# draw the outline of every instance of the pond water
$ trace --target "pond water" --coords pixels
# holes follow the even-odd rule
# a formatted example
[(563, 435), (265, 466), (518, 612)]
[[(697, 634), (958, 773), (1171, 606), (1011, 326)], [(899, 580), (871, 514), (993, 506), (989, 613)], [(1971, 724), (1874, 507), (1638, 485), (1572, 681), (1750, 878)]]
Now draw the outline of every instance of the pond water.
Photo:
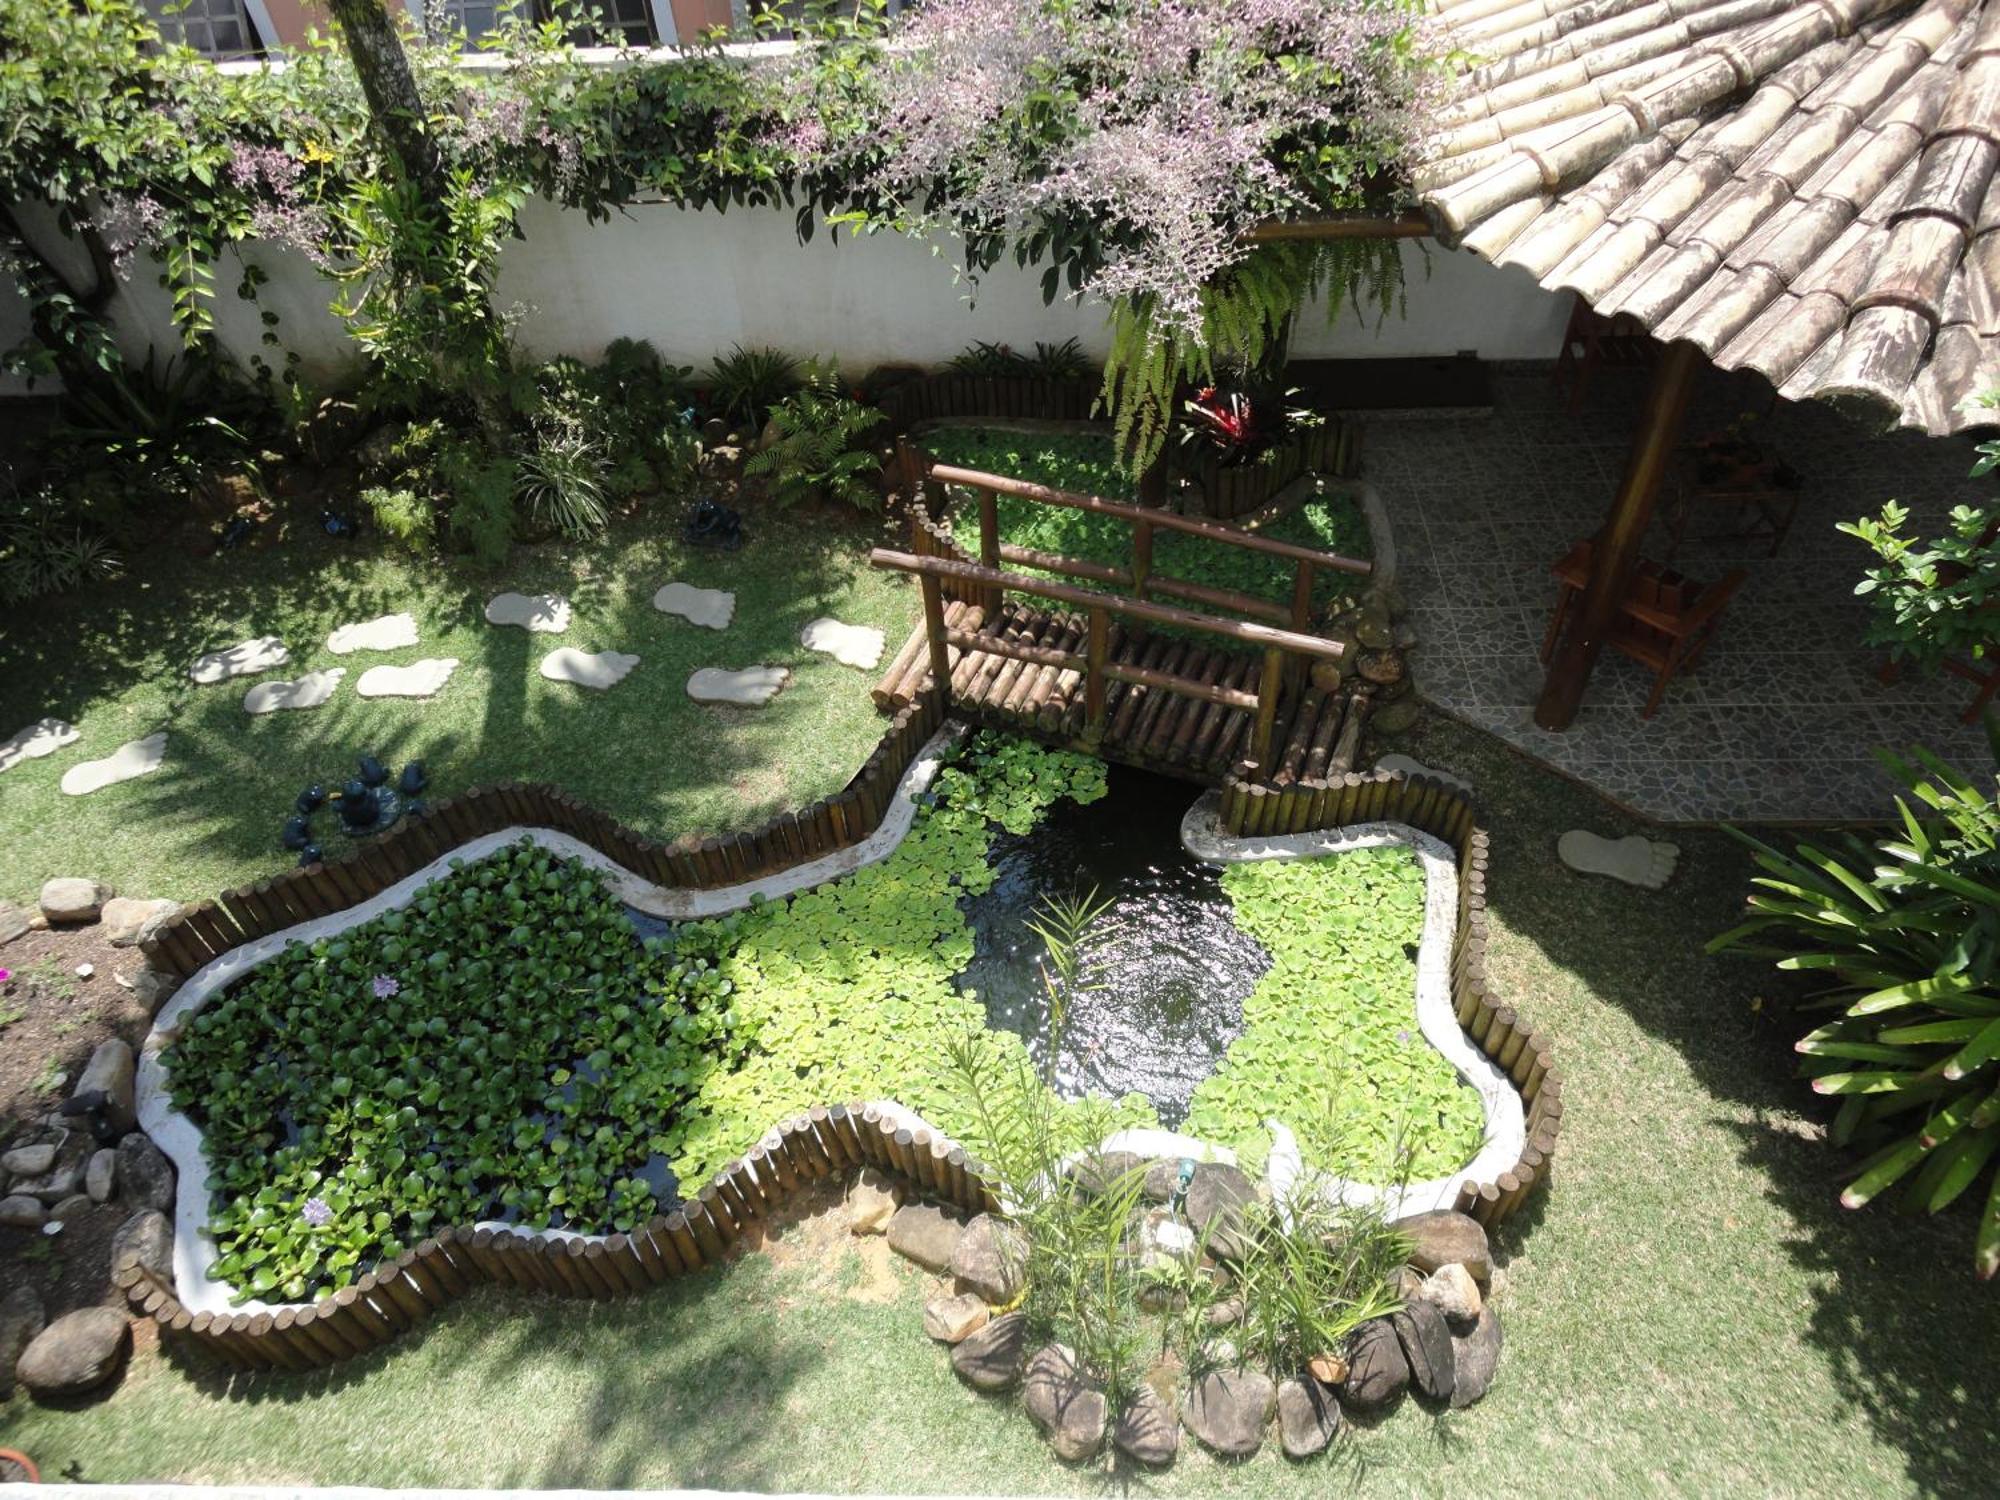
[(975, 936), (975, 956), (957, 983), (980, 997), (991, 1025), (1021, 1034), (1039, 1064), (1046, 1061), (1047, 998), (1038, 967), (1047, 949), (1028, 926), (1045, 894), (1080, 896), (1094, 891), (1113, 905), (1087, 946), (1098, 987), (1072, 1001), (1054, 1073), (1061, 1095), (1141, 1093), (1151, 1099), (1163, 1124), (1174, 1127), (1185, 1117), (1193, 1090), (1215, 1067), (1243, 1026), (1243, 1001), (1269, 966), (1264, 947), (1236, 927), (1218, 867), (1203, 864), (1183, 850), (1180, 822), (1198, 792), (1191, 784), (1116, 764), (1109, 768), (1108, 796), (1086, 806), (1063, 800), (1026, 836), (996, 832), (988, 855), (998, 877), (990, 890), (961, 903)]

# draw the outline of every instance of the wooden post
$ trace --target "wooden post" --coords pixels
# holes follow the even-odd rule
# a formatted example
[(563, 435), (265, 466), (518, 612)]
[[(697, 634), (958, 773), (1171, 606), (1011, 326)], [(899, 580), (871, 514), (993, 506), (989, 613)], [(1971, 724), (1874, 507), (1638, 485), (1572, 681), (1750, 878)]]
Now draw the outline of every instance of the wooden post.
[[(997, 497), (992, 491), (981, 488), (978, 493), (979, 517), (979, 553), (982, 566), (997, 571), (1000, 565), (1000, 541), (998, 532)], [(1001, 603), (1000, 589), (994, 588), (987, 591), (982, 600), (990, 619), (998, 610)]]
[(1250, 756), (1264, 776), (1270, 774), (1272, 741), (1285, 657), (1283, 650), (1275, 646), (1265, 648), (1259, 680), (1257, 709)]
[(1148, 582), (1152, 567), (1154, 530), (1150, 521), (1141, 520), (1133, 522), (1131, 571), (1133, 596), (1142, 600), (1148, 598)]
[(1108, 650), (1108, 614), (1103, 608), (1092, 608), (1088, 616), (1088, 634), (1086, 650), (1086, 684), (1084, 742), (1094, 747), (1101, 742), (1105, 728), (1106, 702), (1104, 668)]
[[(1310, 634), (1313, 586), (1315, 571), (1313, 563), (1303, 558), (1296, 562), (1294, 584), (1290, 612), (1290, 628), (1301, 634)], [(1287, 686), (1295, 692), (1302, 686), (1307, 672), (1308, 664), (1303, 657), (1290, 657), (1287, 663)]]
[(948, 709), (950, 705), (952, 664), (947, 641), (940, 582), (936, 576), (927, 573), (920, 576), (920, 589), (927, 633), (932, 679), (942, 707)]
[(1680, 434), (1692, 388), (1703, 362), (1700, 349), (1689, 341), (1671, 343), (1661, 357), (1618, 492), (1592, 550), (1592, 573), (1580, 602), (1574, 608), (1567, 634), (1553, 659), (1533, 714), (1537, 726), (1560, 731), (1572, 724), (1592, 670), (1615, 620), (1638, 559), (1640, 543), (1653, 515), (1660, 484)]

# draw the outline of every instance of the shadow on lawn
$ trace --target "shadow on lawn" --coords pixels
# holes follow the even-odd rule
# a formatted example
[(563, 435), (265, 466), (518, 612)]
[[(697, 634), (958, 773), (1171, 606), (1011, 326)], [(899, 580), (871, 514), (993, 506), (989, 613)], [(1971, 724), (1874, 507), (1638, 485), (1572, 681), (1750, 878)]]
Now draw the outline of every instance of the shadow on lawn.
[[(1480, 792), (1481, 822), (1493, 832), (1490, 902), (1501, 923), (1674, 1048), (1705, 1092), (1734, 1106), (1712, 1112), (1740, 1144), (1739, 1160), (1763, 1177), (1767, 1198), (1797, 1227), (1781, 1248), (1816, 1284), (1804, 1339), (1822, 1355), (1837, 1389), (1907, 1461), (1910, 1478), (1927, 1492), (1969, 1493), (1990, 1485), (1992, 1455), (2000, 1449), (2000, 1413), (1973, 1375), (2000, 1340), (2000, 1304), (1971, 1271), (1972, 1212), (1910, 1220), (1881, 1205), (1859, 1212), (1842, 1211), (1836, 1199), (1859, 1157), (1797, 1127), (1798, 1114), (1830, 1119), (1796, 1074), (1791, 1042), (1815, 1023), (1786, 1013), (1797, 994), (1767, 963), (1706, 957), (1700, 945), (1738, 920), (1752, 870), (1746, 851), (1720, 831), (1648, 826), (1476, 731), (1434, 716), (1409, 753), (1468, 775)], [(1574, 876), (1553, 857), (1557, 836), (1575, 825), (1613, 836), (1634, 832), (1673, 839), (1682, 849), (1681, 867), (1668, 890), (1655, 894)], [(1557, 1025), (1557, 1053), (1568, 1079), (1571, 1139), (1581, 1148), (1586, 1111), (1617, 1108), (1618, 1083), (1603, 1059), (1578, 1054)], [(1542, 1216), (1539, 1208), (1509, 1224), (1497, 1238), (1509, 1253), (1530, 1238)], [(1727, 1203), (1700, 1201), (1698, 1176), (1690, 1174), (1686, 1214), (1708, 1220), (1727, 1214)], [(1513, 994), (1501, 959), (1495, 986), (1546, 1027), (1533, 995)], [(1558, 1149), (1552, 1192), (1564, 1193), (1563, 1150)]]

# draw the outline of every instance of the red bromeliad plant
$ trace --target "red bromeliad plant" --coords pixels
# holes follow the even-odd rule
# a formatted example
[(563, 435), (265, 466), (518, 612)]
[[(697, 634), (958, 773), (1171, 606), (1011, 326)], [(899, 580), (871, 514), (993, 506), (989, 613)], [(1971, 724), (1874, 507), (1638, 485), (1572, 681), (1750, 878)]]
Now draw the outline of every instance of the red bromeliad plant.
[(1317, 425), (1321, 419), (1316, 412), (1294, 405), (1288, 398), (1297, 394), (1289, 391), (1282, 397), (1255, 394), (1241, 389), (1224, 392), (1207, 385), (1183, 405), (1184, 421), (1181, 428), (1182, 444), (1212, 451), (1224, 465), (1253, 461), (1284, 445), (1300, 428)]

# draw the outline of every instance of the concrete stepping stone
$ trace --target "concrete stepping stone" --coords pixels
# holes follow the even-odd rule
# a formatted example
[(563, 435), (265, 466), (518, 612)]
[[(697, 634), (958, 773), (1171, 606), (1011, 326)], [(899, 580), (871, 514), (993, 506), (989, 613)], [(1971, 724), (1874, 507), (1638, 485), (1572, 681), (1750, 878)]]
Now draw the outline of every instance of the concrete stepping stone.
[(727, 629), (733, 618), (735, 599), (733, 592), (700, 588), (677, 581), (666, 584), (655, 593), (653, 603), (655, 608), (663, 612), (679, 615), (696, 625), (717, 630)]
[(791, 680), (789, 668), (760, 665), (740, 670), (709, 668), (698, 669), (688, 679), (686, 690), (691, 699), (700, 703), (758, 707), (768, 704)]
[(1633, 835), (1614, 840), (1583, 830), (1569, 830), (1558, 839), (1558, 856), (1566, 866), (1581, 873), (1606, 876), (1640, 888), (1655, 890), (1665, 887), (1675, 871), (1680, 851), (1677, 845)]
[(365, 698), (403, 697), (408, 698), (430, 698), (445, 685), (459, 664), (456, 658), (427, 658), (405, 666), (376, 666), (365, 671), (357, 683), (356, 693)]
[(108, 786), (156, 771), (162, 763), (168, 734), (163, 730), (122, 745), (108, 757), (82, 763), (70, 768), (61, 779), (60, 790), (67, 795), (87, 795)]
[(260, 683), (248, 689), (243, 700), (243, 708), (249, 715), (261, 715), (284, 709), (308, 709), (321, 706), (330, 700), (347, 671), (344, 667), (309, 672), (294, 680)]
[(572, 612), (568, 600), (559, 594), (524, 595), (518, 592), (508, 591), (495, 596), (486, 605), (484, 614), (488, 623), (499, 626), (518, 626), (532, 633), (564, 633), (570, 624)]
[(1469, 782), (1456, 774), (1427, 766), (1406, 755), (1392, 753), (1379, 756), (1375, 764), (1377, 770), (1399, 773), (1407, 777), (1423, 776), (1444, 783), (1470, 795), (1473, 789)]
[(624, 679), (641, 659), (637, 654), (608, 651), (589, 653), (565, 646), (551, 652), (540, 662), (539, 671), (544, 678), (599, 690), (608, 689)]
[(198, 684), (214, 684), (239, 676), (254, 675), (285, 664), (289, 659), (289, 651), (280, 638), (268, 636), (240, 643), (227, 649), (201, 655), (189, 669), (189, 679)]
[(326, 647), (333, 654), (344, 655), (359, 651), (386, 651), (417, 645), (419, 640), (418, 628), (413, 616), (405, 611), (364, 622), (344, 624), (327, 636)]
[(26, 760), (44, 757), (75, 742), (81, 735), (72, 724), (49, 716), (24, 728), (0, 743), (0, 773)]
[(877, 628), (850, 626), (830, 617), (820, 617), (809, 622), (801, 631), (801, 642), (807, 649), (831, 656), (843, 665), (871, 671), (879, 664), (885, 645), (884, 633)]

